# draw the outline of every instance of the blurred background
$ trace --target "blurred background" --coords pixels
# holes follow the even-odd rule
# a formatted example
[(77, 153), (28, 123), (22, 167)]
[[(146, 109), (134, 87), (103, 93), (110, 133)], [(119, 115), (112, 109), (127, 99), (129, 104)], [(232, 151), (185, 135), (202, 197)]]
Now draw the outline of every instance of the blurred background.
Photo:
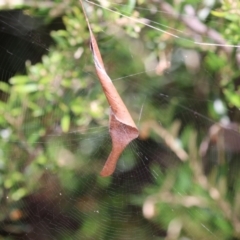
[(111, 141), (108, 129), (109, 107), (96, 75), (89, 45), (89, 32), (78, 0), (53, 1), (1, 1), (0, 3), (0, 202), (0, 239), (12, 240), (21, 239), (47, 240), (92, 239), (107, 240), (136, 239), (171, 240), (214, 239), (235, 240), (240, 239), (240, 133), (239, 129), (240, 113), (240, 53), (239, 49), (240, 3), (236, 0), (174, 1), (151, 0), (83, 1), (93, 31), (97, 40), (106, 69), (139, 129), (139, 138), (132, 142), (120, 157), (116, 170), (112, 176), (103, 179), (99, 174), (111, 150)]

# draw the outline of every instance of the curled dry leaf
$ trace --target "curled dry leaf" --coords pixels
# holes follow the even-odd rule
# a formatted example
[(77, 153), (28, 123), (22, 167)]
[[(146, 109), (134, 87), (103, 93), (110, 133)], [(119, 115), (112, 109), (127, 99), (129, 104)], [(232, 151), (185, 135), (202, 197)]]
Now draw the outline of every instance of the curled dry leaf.
[(89, 31), (90, 35), (90, 46), (92, 53), (96, 70), (99, 80), (101, 84), (106, 97), (110, 106), (110, 115), (109, 128), (110, 134), (112, 141), (112, 150), (100, 174), (104, 177), (111, 175), (114, 171), (116, 167), (117, 162), (121, 154), (128, 144), (133, 140), (139, 136), (139, 132), (129, 112), (117, 91), (106, 71), (103, 62), (96, 40), (91, 29), (91, 27), (86, 14), (81, 0), (80, 1), (85, 16)]

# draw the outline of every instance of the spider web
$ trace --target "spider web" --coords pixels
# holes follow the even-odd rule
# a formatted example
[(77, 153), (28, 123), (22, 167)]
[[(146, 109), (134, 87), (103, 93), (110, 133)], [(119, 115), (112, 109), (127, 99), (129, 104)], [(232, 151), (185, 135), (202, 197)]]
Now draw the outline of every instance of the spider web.
[[(70, 116), (71, 127), (64, 129), (67, 121), (58, 110), (64, 108), (61, 101), (54, 109), (48, 108), (48, 104), (55, 104), (53, 100), (38, 102), (43, 111), (31, 122), (32, 114), (24, 107), (21, 114), (28, 123), (16, 128), (3, 125), (0, 132), (1, 140), (1, 212), (0, 232), (3, 239), (185, 239), (233, 239), (238, 221), (235, 214), (238, 184), (234, 176), (238, 174), (239, 145), (240, 137), (238, 128), (234, 122), (239, 120), (239, 109), (227, 107), (221, 92), (220, 77), (202, 63), (205, 50), (217, 51), (221, 54), (237, 48), (234, 44), (225, 43), (210, 31), (204, 36), (190, 28), (179, 29), (177, 19), (171, 16), (176, 25), (160, 24), (154, 20), (160, 14), (169, 19), (170, 13), (160, 8), (156, 1), (150, 4), (151, 8), (136, 6), (131, 11), (131, 4), (119, 4), (105, 1), (101, 4), (87, 1), (87, 10), (94, 27), (107, 70), (140, 130), (140, 137), (132, 142), (120, 158), (115, 173), (109, 179), (98, 176), (111, 149), (111, 142), (108, 129), (108, 108), (91, 61), (86, 60), (87, 37), (71, 56), (73, 61), (79, 61), (80, 76), (69, 77), (76, 87), (76, 91), (59, 92), (57, 79), (50, 90), (63, 97), (66, 105), (78, 96), (83, 106), (79, 114)], [(28, 59), (32, 65), (45, 60), (43, 56), (52, 54), (54, 42), (50, 36), (50, 30), (61, 30), (65, 28), (60, 17), (45, 28), (46, 13), (36, 18), (19, 10), (7, 10), (0, 15), (0, 37), (0, 77), (2, 82), (7, 82), (14, 76), (29, 73), (25, 66)], [(196, 17), (188, 5), (188, 15), (179, 15), (188, 22), (196, 21)], [(44, 125), (49, 118), (51, 127), (43, 133), (35, 133), (34, 129)], [(105, 21), (106, 13), (115, 17), (118, 24), (110, 24)], [(210, 26), (217, 29), (217, 21), (211, 20)], [(56, 69), (52, 66), (53, 75), (65, 69)], [(8, 97), (2, 93), (2, 101), (8, 101)], [(154, 36), (147, 39), (149, 28)], [(200, 3), (193, 7), (201, 9)], [(129, 11), (133, 13), (130, 17), (126, 17)], [(82, 81), (81, 87), (75, 82)], [(30, 76), (34, 78), (34, 72), (30, 72)], [(99, 23), (100, 30), (96, 27)]]

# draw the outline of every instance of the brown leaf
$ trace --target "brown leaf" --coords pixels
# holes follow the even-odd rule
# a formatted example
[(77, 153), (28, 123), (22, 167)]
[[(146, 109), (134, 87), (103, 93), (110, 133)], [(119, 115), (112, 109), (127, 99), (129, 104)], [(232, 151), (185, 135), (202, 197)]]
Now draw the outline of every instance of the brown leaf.
[(117, 162), (121, 154), (128, 144), (133, 140), (138, 137), (139, 133), (137, 128), (129, 112), (117, 91), (106, 71), (104, 67), (103, 61), (98, 47), (97, 42), (94, 36), (86, 14), (81, 0), (80, 1), (85, 16), (89, 31), (90, 35), (90, 45), (93, 56), (94, 61), (97, 74), (102, 87), (111, 109), (110, 114), (109, 130), (112, 141), (112, 150), (100, 174), (105, 177), (111, 175), (114, 171), (116, 167)]

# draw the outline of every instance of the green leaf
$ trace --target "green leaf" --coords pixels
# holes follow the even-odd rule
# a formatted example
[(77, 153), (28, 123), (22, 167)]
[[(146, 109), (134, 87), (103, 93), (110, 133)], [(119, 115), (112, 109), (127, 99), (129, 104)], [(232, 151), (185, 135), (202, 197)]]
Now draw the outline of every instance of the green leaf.
[(7, 83), (3, 82), (0, 82), (0, 90), (2, 90), (4, 92), (8, 93), (10, 89), (10, 87)]
[(9, 82), (14, 85), (24, 84), (28, 82), (29, 82), (29, 80), (28, 76), (22, 75), (18, 76), (16, 76), (10, 79)]
[(70, 125), (70, 116), (68, 115), (64, 115), (62, 119), (61, 120), (61, 127), (63, 131), (64, 132), (68, 132)]
[(14, 88), (16, 92), (23, 93), (27, 93), (36, 92), (38, 89), (38, 84), (32, 83), (33, 84), (20, 85), (16, 85)]
[(12, 199), (16, 201), (18, 201), (19, 200), (27, 194), (27, 192), (25, 188), (20, 188), (12, 194)]
[(79, 114), (83, 112), (83, 108), (81, 104), (77, 104), (75, 103), (71, 105), (71, 109), (75, 114)]
[(230, 103), (239, 108), (240, 106), (240, 95), (227, 89), (226, 90), (225, 88), (224, 93)]
[(225, 17), (226, 13), (224, 12), (215, 11), (211, 11), (211, 13), (213, 16), (220, 17)]

